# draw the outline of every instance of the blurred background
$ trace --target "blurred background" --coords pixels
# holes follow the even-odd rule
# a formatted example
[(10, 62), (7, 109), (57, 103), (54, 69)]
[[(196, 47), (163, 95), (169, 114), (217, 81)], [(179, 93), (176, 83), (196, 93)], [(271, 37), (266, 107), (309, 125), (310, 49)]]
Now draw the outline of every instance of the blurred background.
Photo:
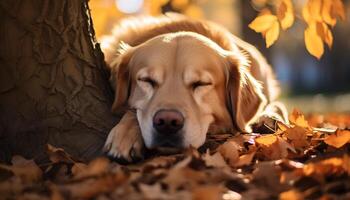
[[(296, 15), (296, 20), (293, 26), (286, 31), (282, 31), (278, 40), (273, 46), (267, 49), (265, 46), (265, 42), (261, 35), (250, 29), (248, 25), (258, 14), (267, 0), (90, 0), (90, 7), (97, 38), (99, 41), (103, 40), (104, 36), (110, 34), (115, 23), (120, 19), (128, 16), (139, 15), (158, 15), (162, 13), (170, 11), (182, 13), (191, 17), (210, 20), (219, 23), (238, 36), (257, 47), (266, 57), (273, 67), (277, 77), (281, 84), (282, 90), (282, 101), (287, 105), (288, 109), (298, 108), (305, 112), (325, 113), (334, 112), (345, 112), (350, 113), (350, 17), (348, 13), (345, 21), (339, 21), (333, 30), (334, 40), (333, 46), (331, 50), (327, 49), (322, 58), (318, 60), (309, 54), (305, 48), (304, 39), (304, 32), (306, 25), (301, 16), (301, 8), (307, 0), (294, 0)], [(347, 14), (350, 10), (350, 0), (343, 0)]]

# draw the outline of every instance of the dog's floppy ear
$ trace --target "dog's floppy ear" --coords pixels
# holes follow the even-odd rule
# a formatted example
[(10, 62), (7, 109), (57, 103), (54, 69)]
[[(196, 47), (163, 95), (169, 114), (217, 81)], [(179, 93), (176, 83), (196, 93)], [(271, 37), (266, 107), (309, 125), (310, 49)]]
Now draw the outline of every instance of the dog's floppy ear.
[(250, 125), (262, 111), (265, 106), (267, 101), (265, 96), (262, 92), (262, 87), (260, 83), (250, 74), (247, 64), (242, 63), (241, 58), (236, 58), (233, 56), (228, 56), (229, 67), (228, 88), (228, 103), (229, 107), (234, 123), (240, 131), (247, 132), (252, 132)]
[(110, 63), (111, 71), (111, 77), (110, 79), (111, 83), (115, 90), (115, 96), (114, 101), (112, 107), (112, 111), (115, 112), (119, 112), (123, 110), (123, 109), (127, 107), (128, 99), (128, 98), (130, 94), (131, 85), (131, 81), (129, 63), (131, 58), (134, 51), (134, 48), (122, 42), (119, 46), (118, 54), (114, 60)]

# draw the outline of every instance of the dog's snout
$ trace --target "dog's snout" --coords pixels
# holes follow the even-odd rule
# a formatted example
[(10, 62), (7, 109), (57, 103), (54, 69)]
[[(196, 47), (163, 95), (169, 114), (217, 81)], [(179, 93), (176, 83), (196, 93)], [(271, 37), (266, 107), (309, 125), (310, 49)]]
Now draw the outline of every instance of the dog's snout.
[(159, 110), (154, 116), (153, 121), (153, 125), (157, 132), (163, 134), (172, 134), (177, 132), (183, 127), (184, 123), (184, 119), (183, 115), (179, 112), (174, 110)]

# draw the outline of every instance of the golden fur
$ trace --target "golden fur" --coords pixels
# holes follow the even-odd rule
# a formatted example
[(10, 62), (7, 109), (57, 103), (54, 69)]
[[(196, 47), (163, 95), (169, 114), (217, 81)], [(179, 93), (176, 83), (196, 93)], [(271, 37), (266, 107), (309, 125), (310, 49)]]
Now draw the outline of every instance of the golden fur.
[[(185, 117), (187, 121), (183, 131), (184, 147), (191, 146), (199, 147), (204, 141), (206, 132), (224, 128), (233, 129), (240, 131), (251, 132), (250, 125), (255, 122), (268, 103), (274, 101), (278, 95), (279, 90), (271, 68), (261, 54), (256, 48), (234, 36), (222, 27), (210, 22), (190, 19), (181, 15), (171, 14), (166, 16), (156, 17), (145, 17), (129, 18), (120, 22), (115, 28), (108, 43), (103, 44), (106, 61), (111, 68), (111, 84), (116, 87), (116, 95), (112, 110), (117, 111), (125, 107), (136, 109), (136, 113), (128, 111), (120, 122), (111, 132), (106, 143), (106, 149), (112, 156), (125, 158), (130, 161), (135, 155), (140, 157), (143, 141), (148, 148), (156, 147), (153, 143), (153, 130), (149, 122), (157, 110), (162, 108), (179, 110)], [(202, 87), (192, 94), (185, 88), (197, 80), (209, 80), (209, 86)], [(141, 81), (143, 77), (150, 78), (158, 84), (155, 89), (149, 82)], [(143, 63), (152, 63), (152, 67), (145, 67)], [(168, 78), (174, 76), (174, 73), (183, 78)], [(184, 65), (195, 66), (191, 69)], [(206, 63), (212, 64), (207, 66)]]

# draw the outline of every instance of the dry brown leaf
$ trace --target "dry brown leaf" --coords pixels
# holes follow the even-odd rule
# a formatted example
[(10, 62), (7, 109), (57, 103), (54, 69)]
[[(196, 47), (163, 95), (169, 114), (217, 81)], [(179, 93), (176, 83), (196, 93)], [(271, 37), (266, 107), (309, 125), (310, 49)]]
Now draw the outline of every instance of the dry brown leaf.
[(306, 120), (304, 115), (297, 109), (293, 109), (293, 110), (289, 117), (289, 120), (291, 123), (300, 127), (307, 128), (309, 129), (310, 127), (307, 120)]
[(287, 129), (285, 132), (286, 137), (291, 141), (291, 143), (295, 148), (300, 149), (304, 148), (309, 146), (309, 142), (307, 136), (310, 132), (310, 131), (302, 127), (296, 126), (295, 127)]
[(324, 52), (324, 46), (322, 40), (322, 39), (319, 34), (318, 36), (316, 25), (316, 23), (311, 23), (305, 31), (304, 34), (305, 44), (307, 49), (310, 54), (314, 56), (318, 59), (320, 59)]
[(269, 146), (277, 142), (277, 136), (276, 136), (272, 134), (267, 134), (269, 135), (265, 135), (257, 138), (256, 137), (255, 142), (258, 144), (266, 146)]
[(54, 163), (64, 162), (67, 163), (75, 163), (76, 161), (67, 153), (61, 148), (57, 148), (49, 144), (48, 143), (46, 150), (46, 151), (48, 155), (50, 160)]
[(235, 142), (231, 140), (232, 141), (228, 141), (221, 145), (218, 149), (219, 152), (226, 161), (228, 161), (229, 165), (232, 166), (233, 166), (238, 162), (239, 158), (239, 145)]
[(152, 185), (140, 184), (139, 183), (139, 187), (141, 191), (144, 198), (147, 199), (170, 199), (171, 195), (166, 193), (162, 190), (161, 185), (158, 183)]
[(50, 199), (53, 200), (63, 200), (65, 199), (61, 193), (60, 192), (58, 188), (55, 184), (51, 184), (50, 183), (49, 188), (51, 192), (51, 194)]
[(279, 200), (303, 200), (304, 198), (302, 193), (294, 189), (293, 189), (291, 190), (290, 190), (283, 192), (279, 195)]
[(350, 176), (350, 159), (348, 155), (344, 155), (344, 156), (339, 158), (335, 157), (324, 160), (318, 162), (312, 163), (307, 164), (301, 169), (303, 174), (306, 176), (313, 176), (317, 178), (321, 178), (327, 175), (330, 175), (335, 176), (338, 174), (346, 173)]
[(253, 159), (256, 152), (250, 152), (252, 153), (245, 154), (240, 156), (238, 162), (237, 161), (234, 165), (234, 167), (241, 167), (246, 165), (250, 165), (251, 164)]
[(69, 192), (73, 200), (74, 199), (90, 199), (96, 197), (97, 195), (105, 193), (110, 192), (116, 187), (117, 187), (125, 182), (128, 178), (129, 177), (120, 170), (115, 173), (112, 173), (108, 175), (102, 177), (98, 179), (88, 179), (84, 181), (80, 182), (73, 182), (69, 184), (61, 185), (58, 186), (59, 190)]
[(170, 190), (171, 191), (175, 191), (180, 187), (186, 187), (186, 189), (188, 189), (192, 187), (198, 183), (198, 182), (205, 181), (207, 177), (207, 175), (202, 171), (200, 171), (194, 170), (188, 167), (183, 167), (185, 168), (175, 168), (171, 169), (167, 175), (162, 181), (164, 183), (168, 185)]
[(223, 186), (219, 185), (211, 185), (207, 186), (202, 186), (194, 188), (192, 192), (192, 199), (195, 200), (220, 200), (222, 199), (222, 195), (225, 190)]
[(262, 154), (268, 159), (271, 160), (286, 158), (288, 155), (288, 150), (295, 152), (295, 149), (288, 143), (281, 138), (275, 135), (269, 134), (270, 135), (263, 136), (256, 139), (256, 143), (260, 146)]
[(294, 21), (294, 10), (293, 5), (291, 0), (283, 0), (280, 4), (277, 11), (277, 16), (281, 24), (282, 29), (285, 30), (289, 28), (293, 25)]
[(11, 171), (15, 176), (20, 178), (23, 182), (28, 183), (39, 181), (42, 177), (42, 171), (33, 160), (28, 160), (20, 156), (17, 155), (12, 157), (12, 165), (8, 165), (0, 164), (0, 168)]
[(216, 154), (210, 155), (210, 153), (208, 149), (205, 154), (203, 154), (202, 158), (205, 162), (206, 166), (209, 166), (223, 168), (228, 167), (222, 155), (218, 152), (214, 153)]
[(255, 166), (255, 168), (252, 174), (253, 176), (253, 181), (257, 183), (270, 192), (277, 193), (278, 193), (285, 190), (286, 185), (281, 183), (280, 180), (280, 175), (282, 171), (280, 166), (276, 165), (275, 161), (271, 161), (267, 162), (263, 162), (258, 162)]
[(327, 136), (324, 140), (325, 143), (336, 148), (340, 148), (345, 145), (345, 144), (350, 143), (350, 131), (346, 130), (337, 130), (334, 134)]
[(72, 173), (75, 177), (76, 179), (89, 177), (93, 176), (97, 176), (107, 172), (109, 164), (109, 160), (106, 158), (97, 158), (89, 163), (88, 165), (81, 163), (75, 163), (72, 168)]
[(176, 157), (168, 156), (161, 156), (153, 158), (145, 163), (145, 167), (163, 167), (161, 168), (167, 167), (174, 163), (175, 163), (176, 159)]

